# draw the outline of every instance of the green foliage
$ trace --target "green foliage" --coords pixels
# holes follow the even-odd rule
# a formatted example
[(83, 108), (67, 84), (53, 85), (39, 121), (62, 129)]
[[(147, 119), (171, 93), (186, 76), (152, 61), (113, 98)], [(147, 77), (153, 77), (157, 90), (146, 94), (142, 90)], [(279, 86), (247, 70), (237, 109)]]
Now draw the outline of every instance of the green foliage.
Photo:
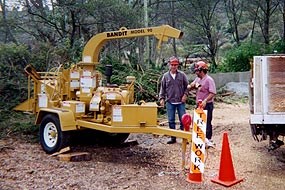
[(0, 47), (0, 100), (1, 98), (0, 105), (0, 111), (4, 110), (8, 110), (15, 106), (18, 101), (25, 95), (27, 91), (24, 87), (26, 87), (26, 78), (24, 75), (23, 71), (30, 57), (29, 53), (26, 46), (13, 44), (2, 44)]
[(131, 5), (126, 3), (126, 2), (114, 0), (98, 0), (94, 1), (89, 1), (87, 6), (85, 2), (85, 10), (91, 15), (94, 20), (92, 21), (95, 23), (100, 23), (101, 26), (107, 29), (108, 28), (117, 29), (124, 26), (124, 27), (131, 28), (138, 25), (142, 19), (141, 15), (143, 15), (142, 10), (140, 6), (131, 6)]
[(84, 47), (85, 43), (83, 39), (82, 38), (78, 39), (76, 39), (72, 42), (74, 43), (72, 45), (71, 42), (69, 38), (65, 38), (60, 41), (60, 42), (57, 46), (55, 53), (59, 56), (66, 55), (65, 60), (62, 60), (62, 63), (67, 62), (79, 62), (81, 59), (81, 53)]
[(0, 44), (0, 68), (1, 76), (9, 77), (14, 76), (16, 75), (19, 70), (23, 69), (26, 64), (28, 61), (30, 56), (26, 46), (24, 45), (19, 45), (12, 43), (10, 44)]
[(120, 85), (126, 82), (126, 77), (129, 76), (135, 76), (136, 78), (135, 87), (135, 101), (138, 102), (141, 100), (148, 101), (146, 102), (153, 101), (157, 101), (158, 97), (158, 87), (160, 80), (161, 74), (161, 70), (159, 69), (153, 68), (145, 70), (142, 70), (142, 67), (131, 59), (132, 60), (130, 64), (123, 64), (117, 59), (111, 56), (107, 56), (101, 63), (98, 67), (98, 68), (104, 75), (105, 71), (105, 66), (108, 65), (112, 65), (113, 67), (113, 74), (111, 78), (111, 83)]
[(239, 46), (236, 47), (227, 51), (221, 65), (218, 66), (218, 70), (222, 72), (239, 72), (246, 71), (250, 70), (250, 60), (252, 60), (253, 56), (255, 56), (263, 54), (263, 52), (267, 52), (261, 47), (263, 47), (259, 44), (244, 43)]
[(284, 40), (280, 40), (271, 45), (272, 53), (276, 53), (280, 54), (280, 53), (284, 54), (285, 52), (285, 42)]
[(9, 44), (1, 44), (0, 47), (0, 98), (0, 115), (1, 113), (0, 122), (0, 138), (16, 133), (21, 132), (21, 134), (35, 134), (35, 128), (31, 127), (33, 125), (34, 119), (32, 119), (28, 116), (12, 111), (12, 108), (16, 106), (20, 102), (24, 101), (27, 96), (27, 79), (24, 73), (24, 68), (27, 64), (31, 57), (27, 47), (23, 45)]
[(21, 113), (16, 112), (9, 110), (4, 110), (6, 111), (1, 110), (1, 115), (3, 115), (3, 119), (1, 116), (0, 125), (0, 139), (11, 135), (20, 134), (30, 141), (32, 142), (36, 142), (37, 141), (39, 129), (38, 126), (34, 125), (34, 115), (28, 115)]
[(243, 43), (239, 46), (237, 46), (231, 49), (226, 52), (221, 65), (219, 65), (218, 70), (221, 72), (241, 72), (250, 70), (250, 62), (253, 58), (254, 56), (278, 53), (276, 54), (285, 53), (285, 42), (282, 40), (280, 40), (267, 46), (263, 44), (254, 43)]
[(81, 57), (81, 51), (83, 42), (79, 41), (74, 42), (74, 46), (70, 49), (70, 43), (69, 39), (66, 38), (59, 42), (57, 46), (52, 46), (51, 44), (47, 43), (37, 43), (31, 51), (30, 59), (29, 63), (33, 65), (36, 69), (38, 71), (43, 72), (48, 71), (53, 68), (57, 67), (61, 64), (64, 64), (65, 67), (69, 67), (71, 63), (77, 62)]

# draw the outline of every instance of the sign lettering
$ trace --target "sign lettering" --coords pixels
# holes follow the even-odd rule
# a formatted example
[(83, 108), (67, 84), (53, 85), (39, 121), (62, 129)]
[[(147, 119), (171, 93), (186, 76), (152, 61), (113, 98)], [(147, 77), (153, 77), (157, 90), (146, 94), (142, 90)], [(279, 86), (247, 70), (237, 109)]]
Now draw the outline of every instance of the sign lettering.
[(127, 34), (127, 31), (119, 31), (117, 32), (107, 32), (107, 36), (108, 38), (111, 37), (124, 36), (128, 35)]

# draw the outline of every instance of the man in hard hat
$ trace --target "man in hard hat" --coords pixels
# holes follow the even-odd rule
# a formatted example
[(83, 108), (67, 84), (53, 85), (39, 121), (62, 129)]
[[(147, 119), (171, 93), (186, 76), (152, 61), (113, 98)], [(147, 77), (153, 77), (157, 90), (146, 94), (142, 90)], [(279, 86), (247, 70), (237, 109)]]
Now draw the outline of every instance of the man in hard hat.
[[(182, 116), (186, 113), (185, 108), (185, 104), (187, 97), (188, 91), (187, 87), (189, 83), (188, 84), (188, 79), (185, 73), (181, 71), (178, 70), (179, 63), (179, 59), (173, 56), (169, 59), (168, 63), (169, 67), (169, 71), (165, 73), (164, 74), (162, 78), (161, 83), (159, 95), (160, 105), (164, 107), (166, 104), (169, 127), (172, 129), (176, 129), (175, 123), (175, 119), (176, 111), (177, 110), (180, 123), (180, 129), (183, 130), (183, 126), (181, 120)], [(168, 142), (166, 143), (168, 144), (172, 144), (176, 142), (176, 137), (172, 136)]]
[(212, 119), (214, 106), (213, 101), (214, 103), (214, 97), (216, 94), (216, 86), (214, 81), (212, 77), (211, 77), (207, 74), (208, 70), (208, 66), (206, 62), (202, 61), (198, 61), (198, 62), (194, 64), (194, 71), (197, 76), (192, 83), (188, 85), (188, 89), (190, 90), (195, 89), (197, 90), (196, 95), (196, 104), (198, 105), (199, 100), (202, 100), (202, 106), (204, 110), (207, 110), (207, 122), (206, 133), (206, 137), (205, 144), (206, 142), (206, 147), (214, 147), (214, 144), (212, 140)]

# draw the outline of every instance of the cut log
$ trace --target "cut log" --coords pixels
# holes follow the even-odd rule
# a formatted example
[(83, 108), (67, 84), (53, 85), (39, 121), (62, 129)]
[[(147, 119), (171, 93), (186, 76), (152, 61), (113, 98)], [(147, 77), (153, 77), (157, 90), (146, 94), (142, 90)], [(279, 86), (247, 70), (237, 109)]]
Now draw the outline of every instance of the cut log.
[(56, 152), (50, 155), (50, 157), (59, 155), (60, 154), (65, 153), (69, 151), (70, 151), (70, 147), (66, 147), (62, 149), (58, 152)]
[(58, 155), (59, 161), (77, 162), (80, 161), (90, 161), (91, 159), (91, 154), (87, 152), (75, 152), (73, 153), (60, 154)]

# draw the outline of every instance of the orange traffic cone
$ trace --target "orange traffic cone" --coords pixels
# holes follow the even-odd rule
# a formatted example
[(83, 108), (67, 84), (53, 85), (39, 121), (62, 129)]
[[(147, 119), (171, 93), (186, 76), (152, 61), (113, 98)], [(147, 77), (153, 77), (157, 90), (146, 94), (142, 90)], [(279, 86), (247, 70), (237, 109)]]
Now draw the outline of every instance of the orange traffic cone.
[(186, 182), (187, 181), (191, 183), (201, 183), (202, 181), (202, 174), (200, 173), (188, 173), (187, 176)]
[(234, 169), (232, 160), (231, 155), (228, 139), (228, 138), (226, 131), (223, 135), (223, 140), (221, 156), (220, 163), (219, 175), (215, 178), (210, 181), (229, 187), (242, 181), (244, 180), (242, 179), (236, 179)]

